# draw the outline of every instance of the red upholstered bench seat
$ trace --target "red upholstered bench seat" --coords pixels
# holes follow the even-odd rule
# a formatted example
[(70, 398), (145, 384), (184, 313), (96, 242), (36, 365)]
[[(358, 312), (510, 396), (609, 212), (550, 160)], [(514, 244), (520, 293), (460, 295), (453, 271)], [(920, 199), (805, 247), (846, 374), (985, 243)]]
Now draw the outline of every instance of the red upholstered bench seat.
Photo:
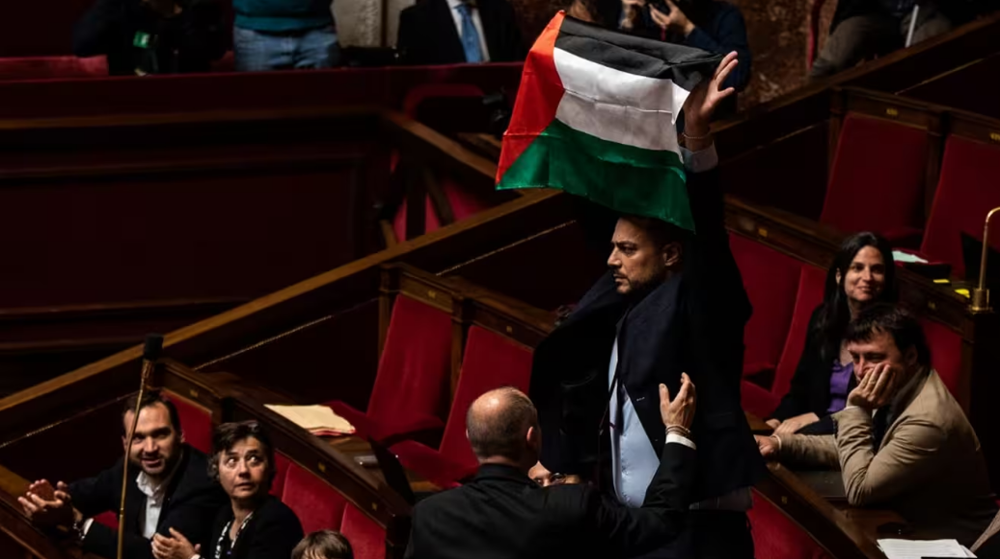
[(917, 247), (924, 224), (923, 216), (924, 188), (929, 138), (926, 130), (887, 120), (849, 113), (843, 122), (830, 175), (820, 222), (831, 225), (846, 233), (868, 230), (878, 232), (897, 245)]
[(478, 326), (472, 326), (469, 330), (460, 376), (440, 447), (436, 450), (414, 441), (407, 441), (391, 446), (403, 465), (440, 487), (453, 487), (476, 471), (478, 464), (465, 435), (465, 419), (468, 408), (476, 398), (493, 389), (505, 386), (511, 386), (527, 392), (530, 379), (532, 354), (531, 350), (497, 334)]
[[(102, 56), (80, 58), (70, 55), (65, 56), (50, 56), (7, 58), (0, 58), (0, 81), (32, 80), (77, 79), (102, 78), (108, 77), (108, 69), (106, 57)], [(221, 59), (212, 64), (212, 72), (229, 72), (233, 70), (233, 56), (231, 50)]]
[(210, 410), (179, 396), (168, 393), (166, 395), (177, 409), (178, 414), (185, 441), (193, 447), (207, 454), (212, 451), (212, 437), (214, 428)]
[(744, 285), (753, 308), (753, 313), (745, 329), (744, 377), (765, 373), (773, 374), (785, 343), (795, 302), (801, 264), (798, 260), (739, 235), (730, 233), (730, 246), (741, 273)]
[(362, 412), (341, 401), (328, 402), (334, 411), (352, 423), (356, 429), (356, 434), (363, 438), (371, 437), (377, 440), (396, 439), (421, 432), (443, 429), (448, 402), (452, 332), (452, 323), (450, 314), (400, 294), (396, 297), (375, 382), (366, 412)]
[(773, 377), (768, 384), (759, 384), (746, 377), (742, 384), (741, 402), (744, 410), (764, 419), (770, 415), (790, 388), (806, 340), (809, 321), (814, 310), (822, 302), (826, 274), (824, 270), (810, 266), (745, 239), (739, 239), (731, 244), (755, 312), (747, 326), (746, 340), (745, 374), (749, 364), (766, 360), (773, 364)]
[(829, 557), (815, 541), (799, 526), (787, 517), (777, 508), (754, 491), (753, 500), (753, 508), (747, 513), (751, 524), (756, 556), (761, 559), (829, 559)]
[(383, 528), (349, 502), (346, 497), (322, 479), (278, 453), (276, 457), (277, 472), (271, 493), (277, 496), (296, 513), (306, 534), (319, 530), (327, 529), (341, 531), (350, 540), (356, 559), (385, 559), (386, 533)]
[[(932, 261), (942, 261), (951, 264), (953, 275), (962, 278), (965, 273), (961, 236), (963, 232), (976, 239), (982, 239), (983, 224), (987, 213), (990, 209), (1000, 206), (1000, 190), (996, 181), (1000, 174), (1000, 147), (989, 145), (960, 137), (950, 136), (947, 141), (941, 168), (941, 174), (920, 251), (925, 258)], [(994, 235), (987, 241), (994, 249), (1000, 249), (1000, 236)]]

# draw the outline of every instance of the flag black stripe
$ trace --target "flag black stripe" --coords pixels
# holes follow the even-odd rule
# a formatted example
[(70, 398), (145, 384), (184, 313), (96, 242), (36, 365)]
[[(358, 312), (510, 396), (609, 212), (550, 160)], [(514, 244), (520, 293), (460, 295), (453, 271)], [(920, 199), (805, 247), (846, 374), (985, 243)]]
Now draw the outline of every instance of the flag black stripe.
[(622, 33), (577, 20), (567, 16), (562, 23), (555, 47), (599, 64), (630, 74), (661, 79), (668, 79), (687, 90), (691, 90), (704, 78), (710, 77), (723, 57), (702, 50)]

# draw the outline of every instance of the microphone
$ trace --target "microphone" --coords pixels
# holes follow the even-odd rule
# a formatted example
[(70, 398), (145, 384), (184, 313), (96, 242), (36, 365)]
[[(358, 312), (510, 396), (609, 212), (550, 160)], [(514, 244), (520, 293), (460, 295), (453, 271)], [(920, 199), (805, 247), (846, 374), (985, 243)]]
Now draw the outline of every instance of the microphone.
[(148, 334), (145, 339), (139, 390), (133, 417), (131, 425), (126, 434), (126, 456), (123, 464), (122, 487), (118, 521), (117, 559), (123, 559), (124, 527), (126, 495), (128, 487), (128, 477), (129, 455), (146, 387), (151, 380), (162, 350), (163, 336), (159, 334)]
[(989, 249), (989, 224), (992, 217), (998, 212), (1000, 212), (1000, 206), (988, 211), (985, 221), (979, 280), (978, 287), (974, 288), (972, 292), (972, 302), (969, 309), (974, 313), (987, 312), (991, 310), (989, 299), (989, 291), (986, 287), (987, 264), (987, 260)]

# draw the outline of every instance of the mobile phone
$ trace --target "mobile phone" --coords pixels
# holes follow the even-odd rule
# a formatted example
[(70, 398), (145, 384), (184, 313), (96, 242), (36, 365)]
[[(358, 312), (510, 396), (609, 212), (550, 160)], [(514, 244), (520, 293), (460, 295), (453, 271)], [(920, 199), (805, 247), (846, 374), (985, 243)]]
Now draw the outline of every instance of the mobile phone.
[(664, 14), (669, 14), (671, 11), (670, 7), (666, 4), (665, 0), (652, 0), (647, 2), (647, 5), (651, 7), (655, 7), (655, 9)]

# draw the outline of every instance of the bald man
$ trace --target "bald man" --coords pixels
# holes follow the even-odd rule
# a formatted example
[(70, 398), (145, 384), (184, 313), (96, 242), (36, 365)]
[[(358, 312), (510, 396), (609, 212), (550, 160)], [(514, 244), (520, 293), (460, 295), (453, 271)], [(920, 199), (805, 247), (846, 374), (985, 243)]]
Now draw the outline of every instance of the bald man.
[(695, 446), (689, 437), (695, 406), (695, 388), (685, 373), (677, 396), (672, 401), (666, 387), (660, 384), (660, 412), (667, 433), (660, 467), (650, 484), (642, 508), (629, 508), (601, 496), (599, 490), (589, 485), (556, 485), (543, 488), (529, 477), (529, 471), (538, 462), (542, 441), (537, 412), (528, 396), (513, 388), (502, 388), (485, 393), (471, 405), (467, 415), (467, 436), (481, 466), (473, 482), (419, 502), (413, 512), (411, 539), (405, 555), (406, 559), (442, 559), (478, 557), (501, 558), (603, 557), (630, 557), (664, 545), (681, 531), (695, 474)]

